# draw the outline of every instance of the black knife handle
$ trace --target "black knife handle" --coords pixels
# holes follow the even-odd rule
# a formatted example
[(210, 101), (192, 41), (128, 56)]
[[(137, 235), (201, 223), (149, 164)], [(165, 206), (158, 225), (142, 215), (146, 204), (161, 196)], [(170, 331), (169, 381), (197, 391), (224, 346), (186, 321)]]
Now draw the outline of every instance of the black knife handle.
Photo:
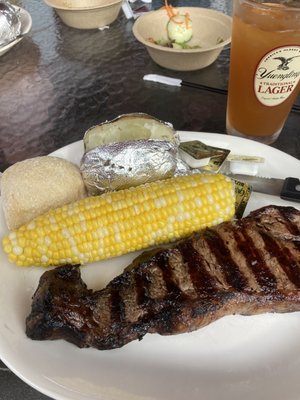
[(283, 199), (293, 201), (300, 202), (300, 179), (296, 178), (289, 177), (285, 179), (280, 196)]

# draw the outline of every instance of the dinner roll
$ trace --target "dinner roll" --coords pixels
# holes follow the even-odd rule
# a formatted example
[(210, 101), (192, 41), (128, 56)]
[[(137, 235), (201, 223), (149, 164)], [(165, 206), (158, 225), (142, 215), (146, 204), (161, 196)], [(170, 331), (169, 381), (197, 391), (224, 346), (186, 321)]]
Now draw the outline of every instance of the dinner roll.
[(4, 171), (1, 178), (1, 194), (4, 213), (7, 225), (9, 229), (15, 229), (47, 211), (75, 201), (85, 197), (86, 193), (85, 186), (78, 167), (70, 162), (61, 158), (49, 156), (41, 156), (16, 163)]

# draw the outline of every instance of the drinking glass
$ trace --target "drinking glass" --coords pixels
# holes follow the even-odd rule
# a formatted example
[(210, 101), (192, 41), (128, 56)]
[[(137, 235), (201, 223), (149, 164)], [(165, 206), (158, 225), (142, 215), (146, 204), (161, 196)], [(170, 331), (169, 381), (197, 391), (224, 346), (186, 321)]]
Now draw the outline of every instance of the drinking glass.
[(232, 36), (226, 124), (227, 134), (244, 137), (268, 144), (273, 143), (278, 137), (300, 89), (300, 1), (290, 0), (282, 1), (234, 0)]

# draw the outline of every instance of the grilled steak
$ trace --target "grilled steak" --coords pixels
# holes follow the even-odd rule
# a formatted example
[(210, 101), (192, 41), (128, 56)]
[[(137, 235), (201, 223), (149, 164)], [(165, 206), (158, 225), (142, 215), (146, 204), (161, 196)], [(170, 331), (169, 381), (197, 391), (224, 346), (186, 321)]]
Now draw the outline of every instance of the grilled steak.
[(285, 312), (300, 311), (300, 211), (290, 207), (268, 206), (252, 212), (249, 216), (241, 220), (226, 222), (198, 233), (167, 248), (161, 249), (114, 279), (103, 289), (99, 291), (88, 290), (81, 278), (79, 266), (63, 266), (44, 273), (33, 298), (32, 310), (26, 321), (26, 332), (29, 337), (36, 340), (53, 339), (65, 339), (81, 347), (94, 347), (101, 350), (120, 347), (133, 340), (140, 339), (147, 333), (158, 333), (164, 335), (193, 331), (223, 316), (230, 314), (239, 314), (248, 315), (266, 312)]

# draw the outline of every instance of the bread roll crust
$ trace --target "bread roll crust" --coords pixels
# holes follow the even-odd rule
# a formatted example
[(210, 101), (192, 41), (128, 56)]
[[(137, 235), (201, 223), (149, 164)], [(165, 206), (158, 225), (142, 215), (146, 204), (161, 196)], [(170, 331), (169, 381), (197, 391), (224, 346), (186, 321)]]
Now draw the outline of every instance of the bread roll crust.
[(8, 228), (12, 230), (17, 228), (27, 223), (37, 216), (47, 211), (78, 200), (86, 196), (85, 186), (78, 167), (74, 164), (61, 158), (49, 156), (42, 156), (29, 159), (16, 163), (3, 172), (1, 179), (1, 194), (4, 214)]

